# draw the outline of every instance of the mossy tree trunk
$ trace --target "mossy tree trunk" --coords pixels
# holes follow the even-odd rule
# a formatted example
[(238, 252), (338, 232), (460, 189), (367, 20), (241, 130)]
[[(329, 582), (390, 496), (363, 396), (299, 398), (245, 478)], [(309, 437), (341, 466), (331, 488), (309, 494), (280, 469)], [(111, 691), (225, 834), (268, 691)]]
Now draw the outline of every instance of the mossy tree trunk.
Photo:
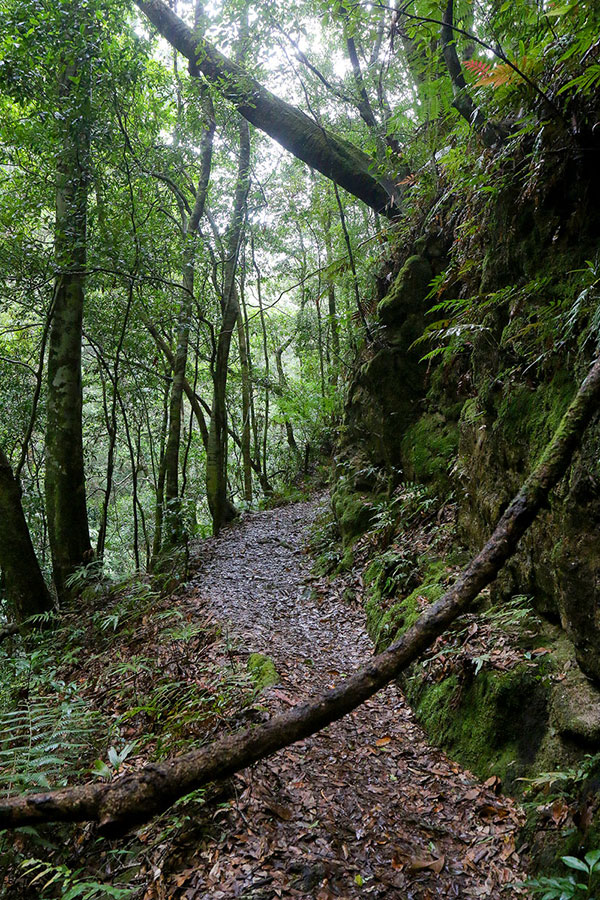
[[(73, 35), (70, 45), (65, 38), (65, 54), (59, 78), (59, 142), (56, 167), (56, 199), (55, 250), (57, 273), (48, 356), (45, 496), (54, 579), (59, 597), (66, 595), (66, 581), (77, 567), (89, 561), (92, 556), (87, 514), (82, 431), (82, 384), (81, 367), (86, 255), (87, 200), (90, 164), (90, 59), (84, 13), (76, 3), (71, 16)], [(77, 28), (82, 24), (85, 35)]]
[(226, 58), (208, 41), (196, 34), (161, 0), (136, 0), (137, 5), (167, 41), (190, 61), (192, 73), (199, 72), (227, 99), (233, 103), (244, 118), (269, 135), (294, 155), (335, 182), (378, 212), (391, 214), (390, 200), (398, 195), (393, 180), (377, 179), (372, 173), (372, 160), (358, 148), (324, 129), (301, 111), (275, 96), (250, 76), (240, 64)]
[(7, 599), (17, 621), (22, 622), (30, 616), (49, 611), (54, 607), (35, 554), (22, 506), (19, 480), (13, 474), (9, 460), (0, 447), (0, 567), (4, 577)]

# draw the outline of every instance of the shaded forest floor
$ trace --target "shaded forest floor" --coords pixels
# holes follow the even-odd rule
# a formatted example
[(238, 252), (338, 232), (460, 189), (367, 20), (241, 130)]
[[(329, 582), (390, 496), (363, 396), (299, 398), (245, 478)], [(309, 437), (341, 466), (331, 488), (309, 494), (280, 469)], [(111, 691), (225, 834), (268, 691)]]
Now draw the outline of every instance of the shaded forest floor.
[[(174, 877), (185, 898), (315, 898), (352, 897), (462, 898), (514, 896), (519, 891), (509, 885), (522, 878), (522, 866), (514, 841), (523, 817), (512, 800), (495, 795), (493, 782), (484, 786), (427, 742), (396, 686), (391, 686), (355, 712), (314, 737), (285, 750), (234, 779), (231, 800), (214, 813), (212, 836)], [(323, 498), (250, 515), (215, 539), (206, 540), (197, 547), (190, 601), (197, 604), (200, 616), (208, 611), (224, 625), (231, 663), (245, 669), (248, 661), (259, 674), (274, 675), (262, 655), (273, 661), (277, 673), (252, 706), (241, 713), (241, 721), (261, 720), (337, 682), (372, 654), (359, 599), (361, 579), (349, 575), (330, 582), (311, 577), (311, 560), (305, 551), (308, 529), (325, 504)]]
[[(522, 880), (524, 863), (514, 845), (523, 817), (515, 802), (497, 793), (497, 778), (484, 785), (429, 744), (394, 684), (338, 723), (217, 786), (195, 792), (125, 839), (106, 840), (91, 825), (49, 826), (0, 834), (0, 894), (10, 900), (73, 896), (127, 900), (246, 900), (358, 898), (500, 898), (524, 893), (514, 883)], [(7, 793), (95, 779), (112, 780), (143, 765), (199, 746), (221, 734), (265, 719), (338, 682), (373, 654), (361, 601), (362, 583), (358, 570), (330, 580), (315, 577), (308, 547), (311, 527), (327, 507), (324, 497), (248, 515), (215, 538), (193, 544), (187, 583), (177, 586), (167, 573), (160, 591), (156, 579), (134, 579), (122, 585), (90, 585), (85, 623), (79, 606), (64, 613), (58, 630), (39, 637), (36, 649), (7, 640), (0, 661), (11, 681), (14, 707), (5, 714), (1, 783)]]

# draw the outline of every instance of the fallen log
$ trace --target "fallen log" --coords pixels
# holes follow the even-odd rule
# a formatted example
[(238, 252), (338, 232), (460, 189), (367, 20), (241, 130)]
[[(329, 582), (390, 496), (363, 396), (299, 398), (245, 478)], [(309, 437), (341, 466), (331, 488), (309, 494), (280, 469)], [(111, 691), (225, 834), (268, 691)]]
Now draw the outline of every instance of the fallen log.
[(600, 361), (598, 357), (581, 386), (541, 459), (500, 519), (490, 539), (441, 599), (426, 609), (417, 622), (387, 649), (332, 689), (273, 718), (263, 724), (221, 737), (209, 745), (158, 764), (149, 764), (108, 784), (86, 784), (48, 792), (10, 798), (0, 802), (0, 829), (52, 821), (95, 821), (106, 835), (121, 833), (163, 811), (184, 795), (208, 783), (221, 780), (293, 743), (309, 736), (352, 711), (395, 678), (414, 661), (470, 606), (482, 589), (492, 581), (506, 561), (514, 554), (519, 540), (545, 504), (551, 490), (565, 474), (586, 428), (600, 404)]

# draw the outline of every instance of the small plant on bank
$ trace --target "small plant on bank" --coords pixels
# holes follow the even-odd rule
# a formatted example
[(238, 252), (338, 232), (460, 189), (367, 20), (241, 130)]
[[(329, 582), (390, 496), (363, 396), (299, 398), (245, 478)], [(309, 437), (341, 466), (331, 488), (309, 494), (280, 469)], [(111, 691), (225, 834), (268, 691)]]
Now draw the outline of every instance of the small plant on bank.
[(600, 868), (600, 850), (595, 850), (587, 853), (583, 859), (571, 856), (561, 856), (562, 862), (573, 872), (568, 875), (560, 877), (542, 877), (538, 879), (531, 879), (524, 883), (534, 896), (539, 897), (544, 900), (596, 900), (595, 894), (592, 893)]

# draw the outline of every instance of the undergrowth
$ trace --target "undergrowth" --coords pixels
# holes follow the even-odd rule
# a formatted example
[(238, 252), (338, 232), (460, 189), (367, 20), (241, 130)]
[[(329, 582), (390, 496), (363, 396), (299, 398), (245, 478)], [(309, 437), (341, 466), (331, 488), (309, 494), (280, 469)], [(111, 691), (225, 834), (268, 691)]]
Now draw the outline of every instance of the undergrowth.
[[(0, 647), (0, 789), (7, 795), (93, 780), (111, 781), (149, 761), (156, 761), (207, 743), (255, 694), (246, 668), (239, 666), (214, 621), (198, 619), (198, 610), (188, 606), (180, 595), (160, 589), (165, 580), (133, 579), (118, 585), (93, 581), (82, 572), (80, 588), (86, 592), (85, 612), (68, 610), (55, 627), (12, 638)], [(193, 835), (195, 841), (209, 825), (215, 804), (228, 797), (201, 790), (185, 797), (160, 818), (117, 843), (98, 836), (93, 826), (54, 826), (26, 827), (0, 834), (0, 894), (8, 900), (30, 898), (71, 900), (113, 897), (122, 900), (152, 896), (147, 885), (157, 885), (181, 847)]]

